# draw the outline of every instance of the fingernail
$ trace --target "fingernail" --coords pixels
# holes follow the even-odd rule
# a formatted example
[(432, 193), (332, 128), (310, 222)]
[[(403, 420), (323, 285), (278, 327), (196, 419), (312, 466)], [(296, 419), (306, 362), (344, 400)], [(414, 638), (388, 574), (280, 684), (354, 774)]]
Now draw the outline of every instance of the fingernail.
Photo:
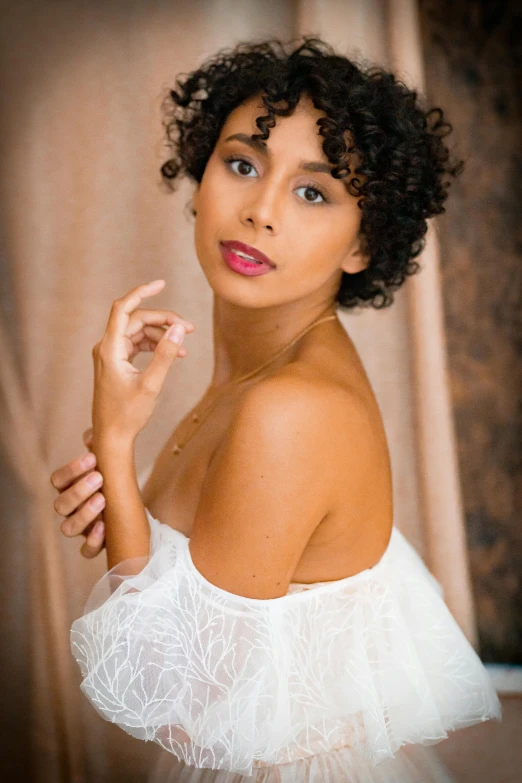
[(90, 503), (91, 507), (93, 510), (98, 511), (102, 509), (105, 504), (105, 500), (103, 496), (99, 495), (92, 499)]
[(86, 478), (86, 483), (92, 488), (99, 486), (102, 482), (102, 477), (100, 473), (93, 473)]
[(84, 457), (81, 461), (81, 465), (83, 469), (88, 469), (94, 467), (96, 463), (96, 459), (94, 453), (90, 453)]
[(185, 332), (184, 327), (180, 324), (175, 324), (168, 330), (167, 335), (168, 339), (177, 344), (179, 344), (182, 342)]
[(100, 536), (103, 534), (104, 530), (104, 522), (100, 520), (95, 525), (93, 529), (93, 531), (96, 536)]

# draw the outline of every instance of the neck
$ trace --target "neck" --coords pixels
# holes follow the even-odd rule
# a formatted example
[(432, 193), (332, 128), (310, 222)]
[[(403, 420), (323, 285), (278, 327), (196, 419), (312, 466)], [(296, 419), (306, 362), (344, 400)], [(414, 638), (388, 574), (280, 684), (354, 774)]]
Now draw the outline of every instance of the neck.
[[(256, 369), (285, 347), (308, 325), (322, 317), (336, 314), (336, 307), (333, 301), (320, 300), (303, 306), (303, 302), (296, 302), (260, 309), (238, 307), (214, 296), (213, 311), (214, 355), (214, 369), (210, 388), (218, 388)], [(282, 355), (279, 360), (285, 362), (289, 359), (290, 352)]]

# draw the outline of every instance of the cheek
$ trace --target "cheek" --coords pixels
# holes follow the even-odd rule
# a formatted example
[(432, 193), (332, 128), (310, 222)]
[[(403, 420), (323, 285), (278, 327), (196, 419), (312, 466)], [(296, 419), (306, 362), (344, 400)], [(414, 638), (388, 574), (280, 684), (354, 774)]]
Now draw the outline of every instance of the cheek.
[(215, 227), (219, 224), (218, 206), (216, 204), (216, 200), (209, 197), (205, 193), (201, 193), (198, 201), (197, 210), (197, 214), (195, 218), (195, 239), (196, 243), (202, 243), (211, 239), (215, 231)]
[(302, 259), (302, 266), (311, 272), (315, 271), (319, 274), (329, 276), (339, 265), (352, 233), (340, 230), (339, 219), (314, 219), (313, 216), (307, 220), (301, 219), (293, 232), (293, 240), (291, 244), (291, 252), (295, 253), (296, 257)]
[(317, 238), (317, 247), (320, 251), (326, 263), (335, 268), (341, 265), (346, 257), (358, 240), (361, 218), (360, 213), (352, 210), (345, 210), (333, 211), (332, 209), (331, 216), (323, 227), (322, 236)]
[(229, 200), (223, 198), (222, 190), (212, 188), (212, 182), (210, 182), (200, 192), (198, 200), (196, 222), (197, 230), (204, 233), (208, 233), (212, 230), (219, 229), (223, 224), (230, 209)]
[(280, 272), (282, 282), (288, 290), (292, 290), (297, 295), (308, 293), (319, 288), (327, 283), (337, 271), (339, 266), (329, 250), (320, 246), (314, 247), (303, 245), (299, 248), (294, 248), (288, 251)]

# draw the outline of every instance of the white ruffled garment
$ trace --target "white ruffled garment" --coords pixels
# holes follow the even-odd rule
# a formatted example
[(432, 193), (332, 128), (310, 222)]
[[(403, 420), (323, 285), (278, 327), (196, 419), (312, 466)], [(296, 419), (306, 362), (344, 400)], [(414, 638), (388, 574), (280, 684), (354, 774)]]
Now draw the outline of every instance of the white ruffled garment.
[(396, 526), (383, 558), (373, 567), (345, 579), (308, 585), (291, 584), (287, 595), (270, 600), (238, 596), (208, 582), (192, 563), (187, 537), (146, 513), (151, 526), (150, 557), (118, 564), (98, 581), (85, 607), (86, 613), (72, 624), (71, 647), (83, 675), (82, 690), (102, 716), (141, 740), (153, 740), (167, 751), (150, 781), (196, 783), (241, 781), (299, 783), (426, 783), (452, 780), (422, 747), (444, 740), (449, 732), (482, 721), (501, 718), (501, 705), (488, 673), (443, 601), (442, 588)]

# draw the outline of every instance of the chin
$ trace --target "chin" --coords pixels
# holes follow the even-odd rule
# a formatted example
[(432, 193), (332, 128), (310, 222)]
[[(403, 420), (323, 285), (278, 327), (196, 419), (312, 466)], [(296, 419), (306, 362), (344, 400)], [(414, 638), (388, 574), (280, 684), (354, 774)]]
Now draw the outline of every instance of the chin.
[(246, 309), (263, 309), (280, 303), (278, 301), (274, 301), (265, 294), (262, 294), (258, 291), (244, 291), (244, 280), (239, 280), (239, 284), (226, 281), (207, 278), (214, 295), (218, 299), (236, 307)]
[(218, 250), (218, 255), (210, 261), (200, 262), (200, 266), (209, 286), (216, 297), (239, 307), (252, 308), (261, 308), (271, 306), (280, 302), (273, 301), (274, 289), (270, 293), (266, 285), (266, 280), (271, 274), (255, 277), (244, 276), (229, 269)]

